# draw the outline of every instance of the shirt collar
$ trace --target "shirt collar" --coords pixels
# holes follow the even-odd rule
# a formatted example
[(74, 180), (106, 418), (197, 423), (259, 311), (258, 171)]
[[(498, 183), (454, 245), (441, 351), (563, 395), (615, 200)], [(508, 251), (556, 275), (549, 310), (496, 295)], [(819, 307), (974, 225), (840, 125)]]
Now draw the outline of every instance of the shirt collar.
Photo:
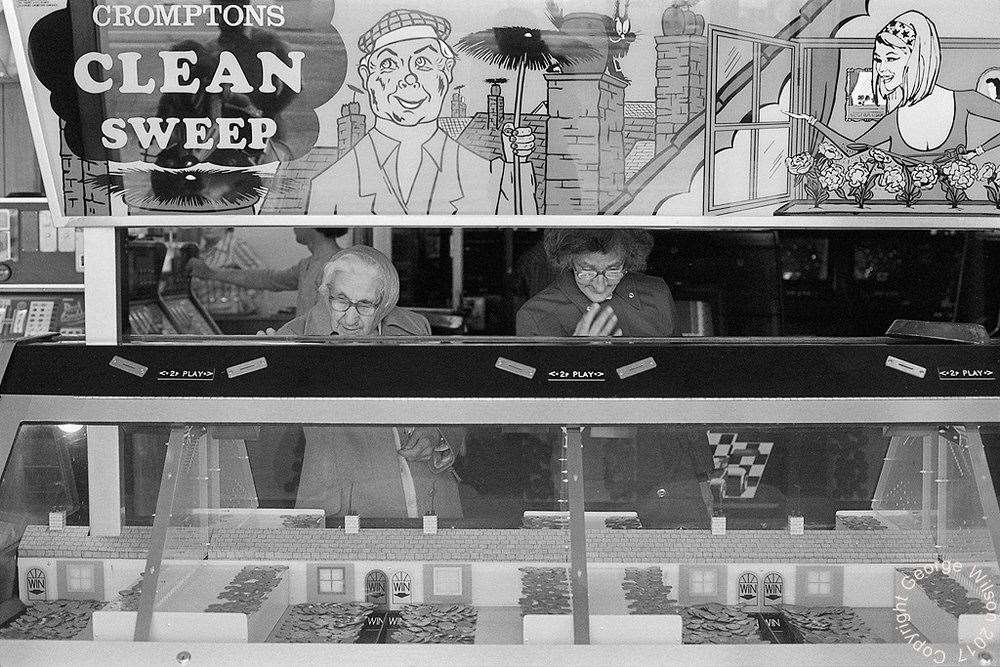
[[(373, 128), (370, 134), (379, 166), (383, 168), (387, 162), (399, 148), (401, 143)], [(445, 133), (438, 127), (432, 135), (422, 146), (422, 152), (430, 158), (438, 171), (441, 171), (443, 162), (443, 154), (447, 137)]]

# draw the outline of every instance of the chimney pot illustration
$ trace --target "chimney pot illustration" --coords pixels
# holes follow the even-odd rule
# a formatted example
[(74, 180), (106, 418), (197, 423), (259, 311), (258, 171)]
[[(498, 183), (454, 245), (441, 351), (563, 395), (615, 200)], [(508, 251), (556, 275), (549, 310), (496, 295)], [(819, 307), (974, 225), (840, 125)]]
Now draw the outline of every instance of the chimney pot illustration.
[(360, 103), (355, 101), (341, 105), (341, 115), (337, 122), (338, 132), (338, 159), (348, 152), (365, 136), (367, 129), (367, 118), (361, 111)]
[(468, 110), (461, 90), (464, 86), (458, 86), (453, 94), (451, 102), (451, 113), (452, 117), (463, 118), (468, 116)]
[(490, 93), (487, 100), (487, 130), (498, 130), (503, 125), (504, 109), (504, 100), (500, 84), (493, 83), (490, 89)]

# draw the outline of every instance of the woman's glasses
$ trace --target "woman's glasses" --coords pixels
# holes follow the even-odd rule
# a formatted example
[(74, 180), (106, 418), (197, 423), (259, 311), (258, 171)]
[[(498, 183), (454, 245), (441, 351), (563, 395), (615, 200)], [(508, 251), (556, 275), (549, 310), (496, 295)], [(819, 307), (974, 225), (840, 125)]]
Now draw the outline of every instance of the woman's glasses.
[(600, 271), (591, 269), (578, 269), (574, 266), (575, 276), (580, 282), (588, 284), (594, 281), (599, 275), (603, 275), (608, 282), (614, 283), (620, 281), (627, 272), (624, 268), (608, 268)]
[(331, 296), (329, 299), (330, 306), (334, 311), (341, 312), (346, 312), (353, 306), (361, 316), (370, 316), (374, 315), (379, 306), (368, 301), (352, 301), (342, 296)]

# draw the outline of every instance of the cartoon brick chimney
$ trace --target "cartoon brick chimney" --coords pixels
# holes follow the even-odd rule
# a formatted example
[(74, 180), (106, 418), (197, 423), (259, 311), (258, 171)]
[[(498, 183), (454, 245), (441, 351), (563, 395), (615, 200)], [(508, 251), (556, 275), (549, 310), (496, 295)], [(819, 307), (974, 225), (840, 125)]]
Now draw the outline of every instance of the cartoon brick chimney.
[(707, 38), (704, 34), (704, 18), (689, 9), (690, 5), (684, 2), (677, 2), (664, 11), (661, 23), (663, 35), (655, 37), (656, 51), (656, 97), (655, 148), (658, 153), (666, 149), (676, 133), (690, 121), (704, 112), (706, 107), (706, 97), (708, 49)]
[(487, 99), (487, 130), (498, 130), (503, 125), (504, 109), (504, 101), (500, 84), (503, 81), (494, 79), (486, 81), (491, 84), (490, 93)]
[(341, 115), (337, 120), (338, 132), (338, 158), (349, 152), (366, 133), (366, 117), (361, 111), (360, 103), (353, 101), (341, 106)]
[(468, 109), (462, 93), (463, 85), (460, 85), (455, 87), (451, 102), (451, 113), (452, 117), (460, 118), (464, 118), (468, 116)]
[(548, 95), (545, 209), (548, 214), (597, 214), (623, 190), (625, 178), (624, 129), (624, 105), (627, 82), (605, 72), (545, 73)]

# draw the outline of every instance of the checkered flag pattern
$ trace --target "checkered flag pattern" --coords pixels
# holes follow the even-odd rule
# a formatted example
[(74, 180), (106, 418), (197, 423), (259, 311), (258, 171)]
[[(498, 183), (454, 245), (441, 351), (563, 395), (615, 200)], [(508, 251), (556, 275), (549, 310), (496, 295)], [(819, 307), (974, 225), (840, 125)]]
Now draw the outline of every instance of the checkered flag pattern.
[(722, 497), (733, 498), (753, 498), (759, 485), (774, 442), (742, 442), (738, 433), (708, 431), (707, 435), (709, 444), (712, 449), (715, 472), (711, 483), (722, 485)]

